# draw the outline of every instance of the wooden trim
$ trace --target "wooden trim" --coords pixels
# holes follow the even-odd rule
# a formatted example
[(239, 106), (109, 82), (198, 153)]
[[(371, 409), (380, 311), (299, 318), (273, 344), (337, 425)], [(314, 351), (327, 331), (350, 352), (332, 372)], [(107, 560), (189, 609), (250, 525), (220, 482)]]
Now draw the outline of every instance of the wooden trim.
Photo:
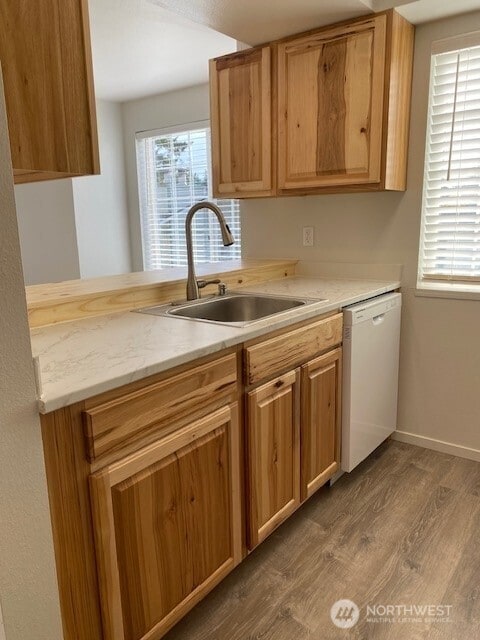
[(217, 185), (216, 190), (220, 184), (220, 122), (219, 115), (220, 111), (219, 102), (219, 92), (217, 68), (217, 61), (213, 59), (209, 61), (209, 86), (210, 106), (211, 138), (211, 157), (212, 179), (213, 184)]
[[(200, 585), (180, 603), (164, 618), (147, 633), (140, 640), (157, 640), (161, 638), (199, 602), (229, 574), (234, 569), (235, 565), (231, 558), (222, 565), (210, 576), (208, 580)], [(116, 637), (111, 640), (118, 640)]]
[(104, 623), (105, 635), (105, 640), (119, 640), (124, 638), (124, 631), (122, 611), (120, 580), (116, 558), (117, 554), (115, 535), (115, 528), (111, 490), (111, 480), (108, 468), (98, 474), (90, 477), (90, 487), (94, 525), (95, 543), (97, 551), (97, 566), (101, 597), (102, 618)]
[(341, 21), (307, 30), (299, 33), (286, 36), (259, 46), (287, 44), (291, 42), (303, 39), (308, 39), (312, 36), (337, 28), (344, 33), (346, 33), (346, 29), (351, 27), (355, 30), (364, 23), (368, 23), (374, 18), (383, 16), (387, 16), (395, 11), (394, 9), (388, 9), (383, 11), (369, 14), (355, 18), (351, 18)]
[(241, 414), (239, 410), (238, 403), (229, 404), (230, 414), (230, 431), (229, 438), (230, 454), (231, 476), (231, 502), (232, 524), (232, 549), (234, 566), (236, 566), (242, 561), (243, 557), (242, 545), (243, 539), (243, 526), (244, 522), (242, 510), (242, 497), (241, 472), (241, 450), (240, 431), (244, 431), (240, 427), (239, 419)]
[(318, 490), (325, 485), (332, 476), (338, 471), (339, 467), (339, 463), (335, 461), (322, 473), (314, 479), (314, 480), (307, 484), (305, 493), (302, 496), (302, 501), (310, 497)]
[(256, 384), (271, 375), (298, 365), (313, 357), (321, 352), (334, 347), (342, 342), (343, 324), (343, 314), (340, 313), (332, 317), (317, 321), (311, 322), (306, 326), (289, 331), (285, 331), (279, 336), (267, 339), (255, 345), (245, 349), (246, 384)]
[(342, 433), (342, 418), (343, 396), (343, 348), (340, 347), (338, 356), (337, 371), (337, 393), (336, 397), (337, 405), (337, 418), (336, 427), (337, 431), (336, 436), (336, 459), (340, 465), (341, 459)]
[(216, 58), (212, 60), (216, 65), (216, 69), (220, 70), (257, 62), (261, 62), (265, 45), (245, 49), (222, 56)]
[(90, 116), (90, 128), (89, 135), (91, 143), (90, 145), (91, 157), (91, 168), (92, 174), (97, 175), (101, 174), (100, 159), (97, 119), (97, 111), (94, 86), (93, 61), (90, 28), (89, 9), (88, 0), (81, 0), (81, 14), (83, 29), (85, 63), (86, 83), (86, 90)]
[(384, 114), (385, 96), (385, 65), (387, 45), (387, 16), (383, 15), (375, 18), (374, 23), (373, 65), (372, 74), (371, 101), (371, 110), (369, 162), (369, 178), (368, 182), (377, 183), (382, 180), (383, 168), (385, 164), (385, 155), (383, 141), (383, 133), (387, 128)]
[(75, 405), (41, 417), (42, 433), (53, 534), (57, 576), (62, 616), (64, 640), (104, 640), (102, 627), (90, 499), (88, 484), (90, 469), (86, 460), (81, 420), (81, 405)]
[(404, 191), (406, 187), (409, 134), (410, 128), (411, 104), (415, 27), (394, 10), (388, 17), (391, 21), (388, 58), (389, 65), (386, 85), (388, 90), (386, 101), (388, 108), (386, 133), (385, 174), (385, 189), (390, 190)]
[[(265, 190), (264, 181), (253, 181), (251, 182), (225, 182), (218, 184), (216, 191), (218, 196), (228, 197), (232, 194), (243, 194), (243, 192), (248, 192), (261, 193)], [(263, 152), (265, 154), (266, 145), (265, 147), (264, 145)]]
[(262, 83), (262, 93), (261, 97), (262, 107), (262, 114), (261, 118), (262, 124), (262, 138), (263, 142), (262, 147), (262, 190), (271, 192), (272, 188), (272, 114), (272, 83), (273, 79), (272, 72), (272, 52), (270, 47), (264, 47), (262, 50), (261, 71)]
[[(127, 311), (162, 304), (185, 298), (186, 268), (173, 268), (149, 272), (142, 272), (84, 280), (77, 280), (51, 284), (27, 286), (26, 290), (29, 321), (31, 328), (88, 317), (98, 316), (120, 311)], [(270, 280), (294, 275), (296, 262), (291, 260), (240, 260), (230, 262), (202, 265), (197, 266), (197, 277), (221, 278), (230, 288), (247, 287)]]

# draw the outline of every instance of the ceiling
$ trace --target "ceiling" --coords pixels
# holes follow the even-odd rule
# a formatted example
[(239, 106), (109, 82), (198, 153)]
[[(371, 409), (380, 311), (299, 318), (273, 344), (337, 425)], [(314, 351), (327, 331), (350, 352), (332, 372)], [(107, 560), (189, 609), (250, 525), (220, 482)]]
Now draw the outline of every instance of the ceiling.
[(97, 98), (121, 102), (208, 82), (208, 59), (236, 50), (236, 41), (203, 25), (191, 21), (146, 0), (89, 0), (94, 73)]
[(418, 23), (465, 12), (480, 8), (480, 0), (149, 0), (172, 11), (227, 34), (236, 39), (251, 45), (257, 44), (309, 29), (376, 11), (397, 7), (402, 14), (414, 23)]
[(237, 41), (253, 45), (339, 21), (394, 7), (414, 24), (480, 9), (480, 0), (89, 0), (96, 93), (99, 99), (125, 101), (204, 83), (208, 81), (208, 59), (236, 50)]

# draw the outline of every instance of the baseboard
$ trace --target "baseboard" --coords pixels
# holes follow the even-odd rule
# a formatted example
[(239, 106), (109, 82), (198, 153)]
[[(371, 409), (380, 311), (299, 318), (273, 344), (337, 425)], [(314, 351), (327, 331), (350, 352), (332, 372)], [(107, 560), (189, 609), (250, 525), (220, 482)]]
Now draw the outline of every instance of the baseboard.
[(392, 435), (392, 439), (429, 449), (480, 462), (480, 450), (466, 447), (407, 432), (403, 431), (395, 431)]

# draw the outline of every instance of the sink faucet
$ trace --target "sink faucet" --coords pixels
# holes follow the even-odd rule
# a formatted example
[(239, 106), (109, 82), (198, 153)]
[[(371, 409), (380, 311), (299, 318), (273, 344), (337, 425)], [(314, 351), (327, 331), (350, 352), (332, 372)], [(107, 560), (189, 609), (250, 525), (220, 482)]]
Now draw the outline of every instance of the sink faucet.
[(195, 300), (200, 297), (199, 290), (209, 284), (219, 284), (219, 280), (208, 281), (202, 280), (197, 282), (195, 270), (193, 254), (192, 231), (192, 221), (195, 213), (200, 210), (205, 208), (211, 210), (216, 216), (220, 225), (223, 244), (225, 246), (231, 246), (235, 241), (222, 212), (216, 205), (208, 201), (201, 201), (192, 206), (188, 212), (185, 225), (188, 269), (187, 286), (186, 290), (187, 300)]

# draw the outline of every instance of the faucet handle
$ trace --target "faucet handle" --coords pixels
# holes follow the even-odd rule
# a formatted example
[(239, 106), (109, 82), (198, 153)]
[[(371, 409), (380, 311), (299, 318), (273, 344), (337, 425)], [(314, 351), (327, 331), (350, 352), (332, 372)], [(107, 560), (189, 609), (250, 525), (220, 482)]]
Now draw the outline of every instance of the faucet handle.
[(218, 285), (218, 295), (221, 296), (225, 296), (227, 292), (227, 286), (225, 283), (221, 282)]
[(197, 285), (199, 289), (205, 288), (207, 286), (213, 284), (217, 284), (217, 285), (221, 284), (221, 280), (219, 279), (209, 280), (205, 280), (201, 279), (203, 280), (197, 280)]

